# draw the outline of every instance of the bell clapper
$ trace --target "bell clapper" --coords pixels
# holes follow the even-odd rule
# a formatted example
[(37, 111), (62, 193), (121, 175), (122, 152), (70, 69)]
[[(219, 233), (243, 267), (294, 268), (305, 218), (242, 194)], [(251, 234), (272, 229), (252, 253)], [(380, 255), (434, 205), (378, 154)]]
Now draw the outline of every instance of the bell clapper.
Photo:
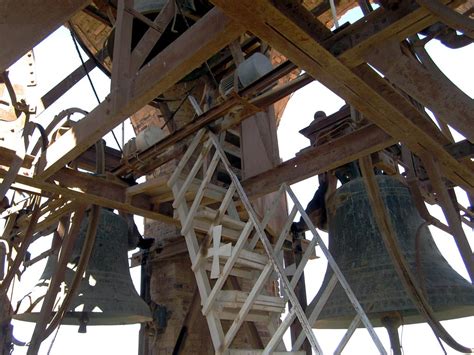
[(399, 312), (391, 312), (384, 315), (381, 319), (382, 324), (386, 329), (388, 333), (391, 345), (392, 350), (394, 355), (402, 355), (400, 341), (398, 333), (398, 327), (402, 324), (402, 320), (401, 316)]
[(87, 325), (89, 322), (88, 312), (82, 312), (79, 319), (80, 324), (79, 326), (78, 333), (87, 333)]

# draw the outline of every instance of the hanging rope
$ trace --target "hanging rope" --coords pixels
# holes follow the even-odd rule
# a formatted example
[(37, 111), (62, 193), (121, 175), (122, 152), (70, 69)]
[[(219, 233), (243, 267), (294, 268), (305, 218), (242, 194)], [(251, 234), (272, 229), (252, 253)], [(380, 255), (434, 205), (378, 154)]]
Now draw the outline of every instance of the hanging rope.
[[(69, 22), (70, 29), (70, 33), (77, 53), (79, 57), (91, 87), (98, 104), (102, 103), (101, 102), (98, 95), (92, 80), (86, 67), (85, 62), (80, 51), (79, 46), (76, 39), (73, 31), (72, 30), (73, 25)], [(113, 130), (111, 130), (111, 132), (116, 143), (121, 153), (123, 154), (123, 151), (121, 146)]]

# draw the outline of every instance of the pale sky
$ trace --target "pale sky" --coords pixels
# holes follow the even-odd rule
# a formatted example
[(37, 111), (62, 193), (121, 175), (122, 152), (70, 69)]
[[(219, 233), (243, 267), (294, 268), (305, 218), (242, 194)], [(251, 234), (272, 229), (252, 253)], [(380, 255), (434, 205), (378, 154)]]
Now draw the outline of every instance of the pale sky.
[[(281, 157), (285, 160), (291, 158), (301, 149), (309, 145), (309, 141), (297, 132), (306, 126), (312, 121), (314, 112), (320, 110), (325, 111), (328, 115), (338, 110), (345, 103), (321, 85), (315, 82), (293, 94), (282, 119), (278, 132)], [(131, 326), (89, 327), (87, 334), (78, 334), (76, 327), (62, 326), (50, 354), (137, 354), (138, 325)], [(61, 28), (36, 47), (35, 52), (38, 87), (34, 89), (41, 94), (46, 92), (80, 64), (68, 30)], [(474, 69), (472, 65), (474, 54), (474, 44), (456, 51), (445, 48), (436, 41), (431, 41), (428, 48), (435, 61), (451, 80), (469, 95), (474, 98)], [(74, 107), (90, 110), (97, 105), (87, 79), (83, 79), (63, 97), (38, 117), (38, 121), (45, 124), (63, 109)], [(443, 353), (427, 324), (403, 326), (402, 345), (406, 354), (439, 354)], [(457, 252), (452, 238), (432, 228), (432, 233), (444, 256), (457, 271), (467, 278), (467, 274)], [(462, 345), (474, 347), (474, 338), (472, 332), (474, 317), (442, 322), (448, 330)], [(307, 267), (306, 276), (308, 299), (311, 300), (319, 288), (326, 268), (324, 257), (311, 262)], [(365, 330), (357, 330), (343, 354), (377, 354), (376, 350)], [(345, 331), (317, 330), (315, 334), (325, 353), (332, 353)], [(44, 266), (43, 262), (28, 270), (22, 279), (22, 287), (15, 285), (15, 298), (19, 297), (35, 284)], [(317, 185), (315, 177), (292, 186), (303, 206), (307, 204), (313, 195)], [(100, 70), (94, 69), (90, 74), (102, 101), (109, 92), (110, 81)], [(14, 334), (19, 340), (28, 341), (31, 335), (33, 323), (15, 322)], [(389, 342), (384, 329), (376, 328), (378, 333), (386, 349), (389, 350)], [(45, 238), (35, 246), (39, 252), (48, 249), (50, 241)], [(47, 354), (51, 341), (52, 336), (43, 343), (40, 354)], [(26, 354), (26, 348), (15, 347), (14, 354)], [(474, 235), (471, 230), (464, 228), (471, 243)], [(125, 141), (133, 136), (131, 129), (127, 129)], [(117, 148), (113, 140), (108, 137), (107, 142), (112, 148)], [(139, 269), (135, 268), (131, 271), (137, 281)], [(462, 203), (466, 205), (464, 194), (458, 194)], [(121, 142), (121, 130), (116, 128), (117, 137)], [(449, 354), (456, 354), (451, 348), (446, 347)], [(436, 215), (439, 219), (444, 220), (437, 210)]]

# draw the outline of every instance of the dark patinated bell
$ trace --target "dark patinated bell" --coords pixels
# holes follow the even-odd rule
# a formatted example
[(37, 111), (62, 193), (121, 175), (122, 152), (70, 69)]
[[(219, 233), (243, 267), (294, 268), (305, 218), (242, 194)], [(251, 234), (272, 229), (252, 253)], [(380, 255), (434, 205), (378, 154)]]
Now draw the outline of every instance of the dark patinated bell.
[[(128, 247), (128, 226), (126, 220), (110, 211), (101, 209), (94, 247), (84, 276), (80, 284), (77, 294), (63, 319), (62, 324), (81, 326), (79, 331), (84, 332), (86, 325), (107, 325), (139, 323), (152, 320), (149, 306), (140, 298), (133, 285), (129, 271), (127, 251)], [(32, 292), (22, 300), (20, 312), (13, 317), (20, 320), (36, 322), (38, 319), (42, 302), (40, 302), (46, 293), (57, 262), (57, 255), (51, 255), (48, 260), (46, 267), (39, 281)], [(71, 259), (66, 271), (65, 282), (61, 287), (67, 293), (74, 277), (75, 269), (78, 264), (88, 225), (88, 218), (85, 218), (81, 226), (80, 233), (76, 242)], [(55, 312), (62, 298), (61, 291), (56, 302)]]
[[(381, 320), (389, 314), (398, 313), (404, 324), (423, 322), (424, 318), (420, 315), (405, 291), (393, 266), (375, 222), (362, 178), (357, 178), (343, 185), (331, 197), (327, 204), (329, 223), (329, 250), (374, 326), (382, 326)], [(424, 290), (438, 320), (452, 319), (474, 315), (474, 287), (450, 267), (436, 246), (430, 233), (414, 204), (408, 188), (393, 177), (378, 175), (377, 179), (382, 197), (387, 208), (402, 251), (420, 285)], [(344, 291), (338, 283), (315, 324), (316, 328), (347, 328), (356, 314)], [(333, 273), (328, 266), (322, 286), (315, 300), (317, 300), (326, 287)], [(419, 242), (419, 266), (418, 268), (415, 243), (418, 234)]]

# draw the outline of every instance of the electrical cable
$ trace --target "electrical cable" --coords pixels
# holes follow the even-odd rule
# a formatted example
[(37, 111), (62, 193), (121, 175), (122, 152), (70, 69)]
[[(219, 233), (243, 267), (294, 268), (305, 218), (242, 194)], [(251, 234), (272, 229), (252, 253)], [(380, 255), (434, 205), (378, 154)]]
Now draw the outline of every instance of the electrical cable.
[(47, 352), (47, 355), (50, 355), (52, 348), (53, 347), (57, 337), (61, 324), (58, 325), (60, 326), (58, 326), (55, 334), (51, 342)]
[[(90, 84), (93, 92), (99, 105), (101, 102), (98, 95), (92, 80), (87, 69), (83, 58), (81, 53), (80, 52), (79, 46), (76, 39), (73, 31), (72, 30), (72, 25), (69, 21), (70, 31), (70, 33), (77, 53), (79, 57), (87, 77)], [(116, 143), (121, 153), (123, 154), (123, 151), (121, 146), (113, 130), (111, 130), (111, 132)]]
[(166, 119), (166, 120), (160, 128), (163, 129), (165, 128), (169, 121), (170, 122), (174, 118), (176, 114), (181, 108), (186, 101), (189, 96), (190, 96), (192, 91), (194, 90), (195, 86), (194, 86), (189, 90), (188, 90), (183, 98), (182, 98), (180, 103), (179, 103), (177, 108), (173, 111), (168, 119)]

